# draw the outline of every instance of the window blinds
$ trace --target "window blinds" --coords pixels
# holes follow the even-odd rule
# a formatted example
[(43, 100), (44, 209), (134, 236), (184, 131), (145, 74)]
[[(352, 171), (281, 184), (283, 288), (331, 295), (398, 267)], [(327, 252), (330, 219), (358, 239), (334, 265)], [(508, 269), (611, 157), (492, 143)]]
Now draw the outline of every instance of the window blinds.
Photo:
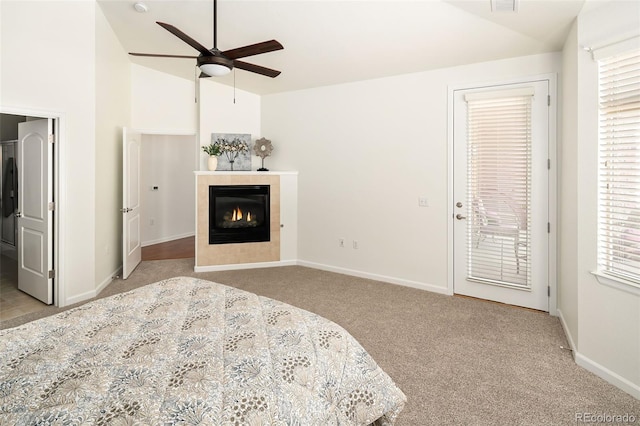
[(640, 283), (640, 48), (625, 53), (599, 60), (599, 138), (598, 229), (598, 266), (600, 271), (625, 279)]
[(466, 95), (467, 110), (467, 227), (468, 279), (498, 285), (530, 289), (530, 225), (531, 163), (531, 116), (532, 88), (514, 91), (501, 91)]

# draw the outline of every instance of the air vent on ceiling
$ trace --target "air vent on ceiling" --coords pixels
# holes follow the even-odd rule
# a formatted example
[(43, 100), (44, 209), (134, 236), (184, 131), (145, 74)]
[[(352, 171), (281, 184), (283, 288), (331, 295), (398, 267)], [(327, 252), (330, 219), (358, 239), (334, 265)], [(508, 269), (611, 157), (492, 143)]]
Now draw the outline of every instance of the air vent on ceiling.
[(491, 4), (492, 12), (518, 12), (518, 6), (519, 0), (491, 0)]

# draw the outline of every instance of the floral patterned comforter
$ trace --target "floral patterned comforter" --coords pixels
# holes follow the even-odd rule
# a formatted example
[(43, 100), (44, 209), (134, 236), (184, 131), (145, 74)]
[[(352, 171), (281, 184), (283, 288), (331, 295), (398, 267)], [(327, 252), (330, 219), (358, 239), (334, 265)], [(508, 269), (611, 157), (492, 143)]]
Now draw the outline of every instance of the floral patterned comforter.
[(135, 425), (342, 425), (393, 424), (407, 399), (355, 339), (339, 326), (319, 316), (283, 303), (230, 287), (194, 278), (179, 277), (159, 282), (125, 293), (91, 302), (68, 311), (14, 328), (0, 331), (0, 425)]

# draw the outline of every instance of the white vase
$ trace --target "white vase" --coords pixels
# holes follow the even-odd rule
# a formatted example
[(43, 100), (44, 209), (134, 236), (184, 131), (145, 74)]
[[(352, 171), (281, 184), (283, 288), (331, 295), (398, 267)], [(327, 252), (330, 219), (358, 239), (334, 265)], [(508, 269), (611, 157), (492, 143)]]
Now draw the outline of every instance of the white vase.
[(215, 171), (217, 167), (218, 161), (218, 160), (217, 156), (212, 156), (214, 155), (208, 157), (208, 170), (211, 171)]

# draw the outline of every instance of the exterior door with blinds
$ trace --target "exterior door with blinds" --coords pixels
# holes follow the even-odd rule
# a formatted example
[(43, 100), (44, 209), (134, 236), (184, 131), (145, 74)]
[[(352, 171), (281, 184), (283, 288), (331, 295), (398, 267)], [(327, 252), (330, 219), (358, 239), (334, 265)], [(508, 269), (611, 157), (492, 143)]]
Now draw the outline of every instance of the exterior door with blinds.
[(454, 293), (496, 301), (545, 311), (549, 311), (548, 282), (548, 240), (549, 204), (548, 195), (549, 175), (548, 170), (549, 122), (548, 111), (549, 81), (542, 80), (527, 83), (454, 91), (454, 173), (454, 227)]

